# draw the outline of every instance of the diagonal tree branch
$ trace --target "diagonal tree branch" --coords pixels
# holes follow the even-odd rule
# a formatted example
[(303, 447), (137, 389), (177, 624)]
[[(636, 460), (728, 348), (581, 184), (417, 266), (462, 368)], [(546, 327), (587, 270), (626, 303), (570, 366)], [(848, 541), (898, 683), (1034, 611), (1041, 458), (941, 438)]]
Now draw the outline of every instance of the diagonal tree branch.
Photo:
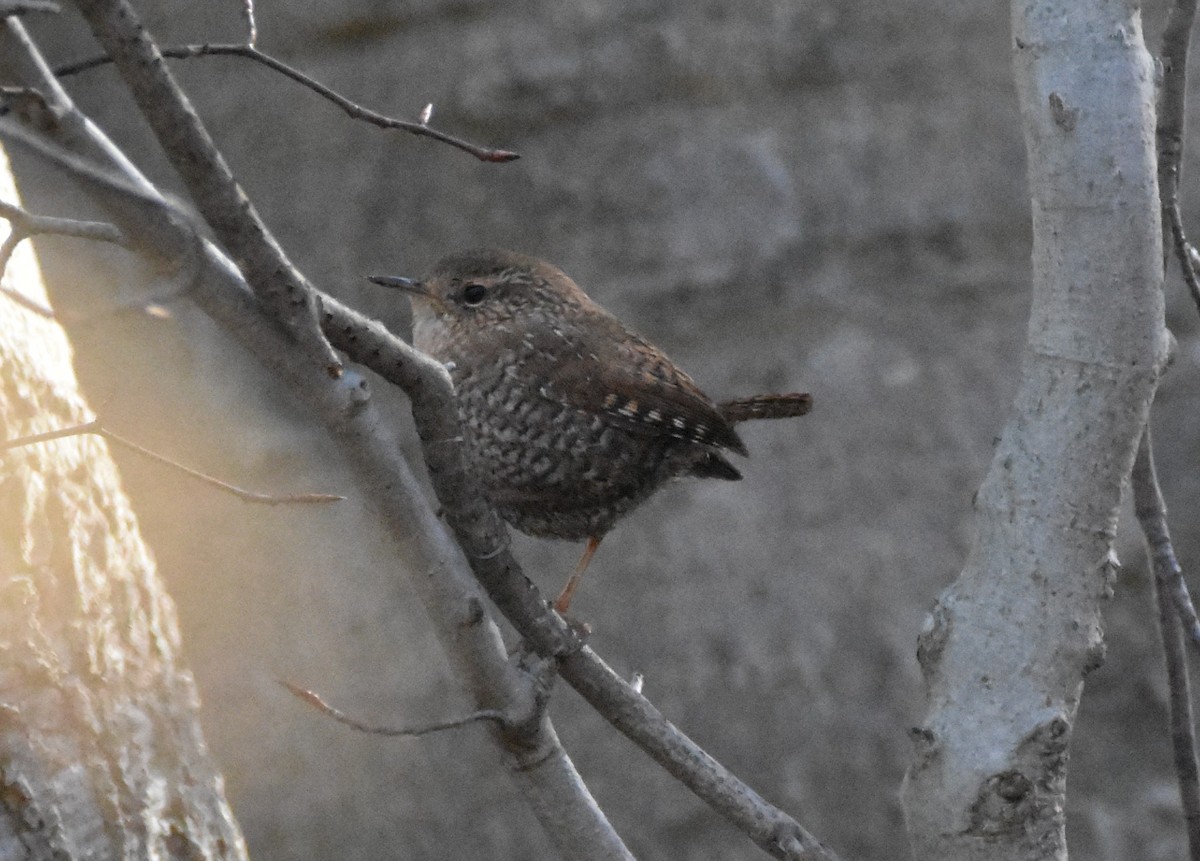
[(1192, 861), (1200, 861), (1200, 765), (1197, 760), (1190, 687), (1183, 630), (1177, 609), (1179, 592), (1186, 594), (1182, 571), (1175, 554), (1168, 529), (1166, 510), (1155, 470), (1150, 427), (1146, 425), (1131, 475), (1135, 512), (1146, 542), (1147, 554), (1152, 569), (1168, 678), (1170, 725), (1175, 764)]
[[(189, 296), (278, 375), (340, 441), (366, 495), (378, 501), (378, 509), (396, 537), (399, 569), (408, 574), (459, 677), (464, 681), (479, 708), (513, 708), (533, 696), (534, 683), (509, 662), (500, 633), (488, 615), (481, 593), (403, 456), (401, 446), (371, 403), (365, 382), (357, 372), (332, 379), (295, 360), (296, 342), (264, 310), (233, 263), (211, 243), (203, 242), (204, 273)], [(162, 254), (161, 230), (174, 230), (177, 243), (194, 242), (193, 228), (174, 222), (171, 206), (87, 117), (82, 114), (60, 87), (19, 21), (0, 21), (0, 72), (46, 94), (57, 120), (44, 129), (60, 147), (77, 154), (75, 161), (54, 160), (74, 177), (83, 159), (95, 159), (105, 170), (85, 169), (83, 187), (127, 234), (148, 244), (141, 249), (150, 255)], [(564, 857), (613, 861), (632, 858), (590, 796), (545, 714), (531, 724), (490, 729), (509, 774)]]
[[(776, 857), (794, 859), (833, 859), (833, 855), (785, 813), (770, 805), (663, 718), (657, 710), (600, 661), (544, 603), (507, 550), (507, 532), (472, 484), (463, 464), (451, 389), (446, 371), (369, 320), (324, 296), (325, 329), (337, 347), (400, 384), (413, 399), (414, 417), (425, 444), (425, 454), (448, 519), (478, 577), (502, 611), (541, 654), (561, 657), (561, 674), (621, 730), (646, 749), (654, 759)], [(426, 506), (415, 517), (412, 498), (398, 496), (396, 488), (406, 483), (395, 478), (395, 470), (408, 471), (402, 463), (381, 467), (399, 451), (393, 442), (381, 447), (357, 420), (348, 423), (341, 406), (326, 414), (347, 443), (346, 451), (359, 470), (364, 486), (376, 494), (382, 511), (405, 533), (411, 533), (414, 523), (439, 534), (441, 528)], [(246, 320), (225, 307), (232, 298), (239, 311), (253, 313), (232, 283), (237, 273), (219, 271), (225, 289), (215, 285), (195, 291), (195, 299), (215, 316), (245, 328)], [(310, 400), (320, 394), (312, 375), (296, 376), (295, 368), (279, 361), (280, 353), (265, 348), (261, 340), (251, 348), (300, 387)], [(336, 388), (344, 400), (347, 390), (359, 392), (359, 402), (365, 400), (363, 382), (353, 377)], [(157, 66), (131, 65), (146, 74), (156, 74)], [(136, 74), (130, 84), (138, 87)]]
[[(1185, 283), (1200, 311), (1200, 283), (1197, 278), (1197, 251), (1187, 241), (1183, 227), (1179, 197), (1186, 118), (1187, 63), (1197, 4), (1196, 0), (1177, 0), (1171, 8), (1163, 35), (1160, 57), (1163, 73), (1158, 94), (1156, 137), (1159, 165), (1158, 173), (1164, 231), (1170, 230), (1176, 255)], [(1200, 622), (1185, 581), (1181, 577), (1170, 593), (1177, 608), (1185, 635), (1196, 648), (1200, 648)], [(1164, 264), (1169, 255), (1164, 246)]]
[(504, 615), (539, 654), (559, 658), (559, 672), (597, 711), (681, 782), (747, 834), (759, 846), (776, 857), (790, 859), (832, 859), (836, 856), (789, 816), (765, 800), (668, 721), (655, 706), (607, 666), (546, 603), (509, 551), (506, 529), (473, 480), (459, 439), (450, 378), (441, 366), (404, 344), (380, 325), (333, 300), (324, 299), (325, 331), (334, 345), (359, 362), (402, 388), (410, 397), (430, 476), (449, 523), (476, 576)]
[(126, 0), (78, 0), (75, 4), (116, 66), (144, 116), (167, 153), (201, 215), (236, 262), (257, 295), (304, 348), (297, 354), (334, 377), (341, 373), (341, 363), (320, 332), (316, 297), (312, 286), (291, 263), (243, 191), (186, 96), (182, 92), (136, 12)]
[[(1175, 765), (1191, 860), (1200, 861), (1200, 767), (1197, 757), (1188, 666), (1185, 647), (1188, 639), (1200, 647), (1200, 624), (1171, 542), (1164, 503), (1155, 470), (1150, 423), (1146, 424), (1131, 477), (1137, 516), (1142, 528), (1154, 576), (1155, 591), (1168, 680), (1170, 726)], [(1200, 291), (1195, 264), (1195, 251), (1187, 241), (1183, 225), (1179, 197), (1186, 118), (1187, 62), (1197, 0), (1176, 0), (1170, 11), (1162, 39), (1161, 61), (1164, 72), (1159, 86), (1156, 137), (1159, 163), (1158, 176), (1164, 232), (1169, 231), (1183, 278), (1196, 305), (1200, 310)], [(1170, 255), (1164, 246), (1164, 264)]]

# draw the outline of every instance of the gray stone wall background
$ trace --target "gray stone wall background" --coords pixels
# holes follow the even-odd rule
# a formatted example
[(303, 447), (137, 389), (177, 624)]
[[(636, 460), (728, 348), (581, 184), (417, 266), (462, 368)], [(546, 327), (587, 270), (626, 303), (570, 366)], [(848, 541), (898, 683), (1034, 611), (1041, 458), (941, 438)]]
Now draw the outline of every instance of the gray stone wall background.
[[(661, 345), (716, 398), (769, 390), (812, 390), (817, 409), (799, 421), (747, 427), (745, 481), (676, 484), (608, 536), (574, 608), (596, 628), (591, 642), (622, 673), (645, 672), (647, 694), (708, 749), (850, 860), (907, 858), (897, 793), (922, 705), (914, 642), (925, 613), (969, 549), (971, 503), (1016, 384), (1028, 295), (1029, 223), (1020, 122), (1010, 80), (1007, 8), (1003, 4), (827, 2), (597, 2), (502, 4), (456, 0), (322, 4), (259, 0), (260, 44), (367, 106), (412, 118), (430, 101), (442, 129), (522, 153), (514, 165), (486, 165), (429, 141), (353, 123), (318, 98), (242, 60), (210, 58), (174, 66), (242, 182), (295, 261), (319, 284), (404, 331), (407, 311), (361, 279), (367, 273), (417, 274), (445, 252), (479, 244), (509, 246), (555, 260), (606, 306)], [(551, 850), (476, 730), (406, 742), (359, 736), (309, 711), (274, 685), (278, 677), (313, 687), (364, 719), (401, 723), (457, 714), (467, 707), (382, 537), (357, 499), (324, 509), (253, 509), (118, 451), (145, 529), (179, 605), (188, 655), (202, 690), (206, 731), (256, 859), (550, 858)], [(212, 326), (181, 302), (168, 322), (120, 311), (153, 277), (115, 251), (48, 240), (39, 249), (77, 350), (80, 373), (109, 424), (155, 449), (255, 489), (349, 491), (332, 445)], [(1166, 859), (1182, 851), (1152, 603), (1135, 535), (1120, 544), (1125, 569), (1108, 612), (1108, 662), (1090, 678), (1072, 759), (1069, 819), (1073, 851), (1090, 859)], [(563, 685), (553, 700), (557, 726), (593, 791), (640, 858), (759, 858), (757, 851), (599, 720)], [(1197, 327), (1181, 286), (1171, 281), (1171, 321), (1182, 348), (1156, 406), (1156, 439), (1184, 566), (1200, 557), (1196, 512)], [(155, 178), (177, 186), (109, 71), (96, 71), (72, 84), (80, 100)], [(237, 40), (239, 3), (143, 3), (152, 30), (165, 43)], [(546, 590), (558, 588), (579, 548), (517, 538), (518, 552)], [(68, 22), (30, 22), (55, 61), (94, 53), (85, 32)], [(36, 206), (58, 214), (79, 209), (61, 182), (26, 182)], [(376, 388), (403, 421), (403, 400)]]

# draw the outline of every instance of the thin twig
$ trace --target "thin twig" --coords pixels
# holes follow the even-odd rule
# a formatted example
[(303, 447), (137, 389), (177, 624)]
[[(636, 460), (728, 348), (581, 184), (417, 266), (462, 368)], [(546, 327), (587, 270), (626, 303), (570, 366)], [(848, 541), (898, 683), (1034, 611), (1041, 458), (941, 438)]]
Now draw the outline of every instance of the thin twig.
[(82, 238), (128, 246), (128, 240), (122, 231), (112, 223), (63, 218), (33, 214), (18, 206), (4, 201), (0, 201), (0, 217), (9, 221), (13, 227), (28, 236), (51, 234)]
[(1194, 248), (1187, 240), (1182, 221), (1182, 216), (1176, 193), (1171, 193), (1172, 200), (1168, 203), (1164, 199), (1163, 208), (1165, 219), (1170, 232), (1184, 281), (1194, 302), (1200, 311), (1200, 281), (1193, 260)]
[(17, 438), (0, 443), (0, 451), (7, 450), (62, 438), (91, 434), (96, 435), (145, 457), (230, 493), (244, 501), (270, 505), (325, 503), (345, 500), (344, 496), (332, 494), (312, 493), (281, 495), (269, 495), (246, 490), (184, 465), (144, 447), (102, 426), (97, 418), (87, 422), (69, 427)]
[(20, 242), (27, 237), (15, 229), (11, 229), (0, 246), (0, 279), (7, 270), (7, 265)]
[(190, 101), (185, 97), (139, 15), (128, 0), (74, 0), (79, 11), (129, 87), (131, 95), (200, 212), (218, 240), (238, 262), (254, 292), (298, 343), (294, 358), (336, 379), (343, 374), (342, 362), (320, 331), (318, 300), (314, 288), (292, 262), (273, 236), (240, 185)]
[(48, 307), (25, 296), (16, 290), (0, 285), (0, 293), (30, 311), (47, 319), (54, 320), (57, 318), (53, 310)]
[(1200, 649), (1200, 621), (1185, 580), (1180, 576), (1174, 584), (1174, 588), (1170, 594), (1185, 635), (1195, 648)]
[[(114, 193), (129, 206), (152, 206), (161, 215), (155, 222), (144, 226), (140, 234), (134, 237), (119, 231), (127, 247), (136, 245), (136, 250), (162, 261), (173, 261), (186, 256), (202, 241), (193, 219), (177, 204), (153, 191), (147, 191), (114, 171), (103, 168), (90, 159), (69, 151), (45, 135), (38, 134), (12, 118), (0, 116), (0, 139), (23, 147), (68, 173), (87, 190)], [(113, 240), (117, 239), (95, 235), (87, 238)]]
[(243, 0), (242, 10), (243, 16), (247, 29), (247, 35), (246, 44), (251, 47), (255, 46), (257, 42), (258, 34), (254, 4), (254, 0)]
[(116, 226), (109, 223), (36, 215), (8, 202), (0, 201), (0, 218), (6, 219), (10, 225), (10, 234), (0, 246), (0, 277), (4, 274), (13, 253), (20, 242), (38, 235), (52, 234), (112, 243), (124, 246), (128, 245), (126, 237)]
[(1168, 676), (1169, 716), (1174, 765), (1180, 788), (1181, 805), (1188, 839), (1190, 861), (1200, 861), (1200, 765), (1197, 761), (1193, 716), (1184, 637), (1171, 595), (1167, 591), (1167, 582), (1155, 576), (1155, 593)]
[[(1165, 507), (1154, 466), (1150, 422), (1146, 424), (1131, 476), (1136, 514), (1144, 534), (1154, 574), (1155, 590), (1168, 679), (1171, 734), (1176, 772), (1192, 861), (1200, 861), (1200, 784), (1185, 645), (1185, 636), (1200, 648), (1200, 625), (1169, 536)], [(1169, 231), (1182, 276), (1195, 304), (1200, 310), (1200, 287), (1192, 249), (1184, 230), (1179, 199), (1186, 118), (1187, 62), (1197, 0), (1175, 0), (1163, 33), (1160, 57), (1163, 71), (1158, 97), (1156, 139), (1159, 160), (1158, 179), (1164, 233)]]
[(1176, 597), (1181, 590), (1186, 594), (1182, 573), (1171, 542), (1166, 517), (1166, 509), (1158, 482), (1154, 463), (1150, 427), (1146, 425), (1131, 475), (1135, 513), (1143, 532), (1153, 573), (1168, 678), (1171, 733), (1175, 763), (1192, 861), (1200, 861), (1200, 766), (1197, 759), (1187, 662)]
[(489, 721), (504, 724), (507, 717), (503, 711), (495, 709), (483, 709), (460, 718), (411, 727), (392, 727), (368, 724), (353, 717), (327, 703), (322, 697), (313, 691), (283, 680), (278, 683), (295, 696), (331, 718), (360, 732), (389, 737), (417, 737), (446, 730), (461, 728), (480, 721)]
[[(1195, 19), (1197, 0), (1177, 0), (1171, 8), (1163, 35), (1160, 56), (1163, 74), (1159, 89), (1156, 133), (1159, 162), (1159, 183), (1164, 226), (1170, 233), (1184, 279), (1196, 305), (1200, 310), (1200, 281), (1197, 277), (1197, 250), (1187, 242), (1183, 227), (1178, 194), (1179, 190), (1186, 118), (1187, 65), (1192, 27)], [(1200, 624), (1185, 583), (1180, 577), (1177, 588), (1172, 589), (1173, 602), (1180, 614), (1185, 632), (1196, 645), (1200, 647)]]
[(1169, 231), (1185, 282), (1196, 305), (1200, 310), (1200, 285), (1182, 222), (1179, 199), (1186, 115), (1187, 64), (1191, 35), (1198, 0), (1176, 0), (1172, 7), (1163, 34), (1160, 58), (1164, 74), (1159, 88), (1156, 135), (1159, 164), (1158, 169), (1159, 185), (1164, 232)]
[[(0, 117), (0, 137), (25, 147), (89, 186), (102, 188), (153, 206), (162, 212), (163, 217), (155, 222), (152, 228), (142, 230), (135, 240), (114, 224), (36, 215), (14, 205), (0, 201), (0, 216), (10, 220), (12, 232), (0, 246), (0, 276), (6, 270), (8, 262), (17, 244), (29, 235), (54, 234), (113, 243), (156, 259), (159, 264), (170, 263), (177, 270), (167, 282), (167, 289), (160, 289), (147, 299), (131, 306), (145, 313), (151, 304), (165, 302), (183, 295), (196, 285), (206, 270), (207, 261), (203, 236), (190, 216), (176, 203), (164, 197), (146, 193), (116, 173), (84, 159), (8, 118)], [(52, 311), (25, 298), (4, 290), (16, 301), (39, 314), (56, 319)], [(185, 237), (187, 243), (182, 245), (178, 240)]]
[[(1197, 276), (1198, 255), (1196, 249), (1187, 241), (1183, 226), (1179, 198), (1186, 119), (1187, 87), (1187, 67), (1191, 34), (1197, 10), (1197, 0), (1176, 0), (1171, 9), (1163, 32), (1160, 56), (1163, 74), (1159, 88), (1156, 135), (1159, 161), (1159, 181), (1164, 230), (1170, 232), (1183, 277), (1196, 306), (1200, 310), (1200, 280)], [(1171, 582), (1170, 595), (1180, 617), (1184, 633), (1200, 649), (1200, 623), (1185, 582), (1181, 576)]]
[(51, 0), (0, 0), (0, 17), (6, 17), (12, 15), (23, 15), (29, 13), (47, 13), (56, 14), (61, 11), (61, 7)]
[[(503, 163), (519, 159), (519, 154), (508, 150), (482, 147), (438, 130), (422, 122), (407, 121), (389, 117), (366, 108), (340, 94), (301, 71), (251, 45), (243, 44), (196, 44), (161, 48), (161, 55), (174, 59), (186, 59), (205, 56), (237, 56), (257, 62), (301, 84), (335, 104), (353, 119), (361, 120), (383, 128), (403, 130), (412, 134), (432, 138), (466, 152), (484, 162)], [(55, 74), (64, 77), (112, 63), (109, 56), (100, 56), (61, 66), (55, 69)]]

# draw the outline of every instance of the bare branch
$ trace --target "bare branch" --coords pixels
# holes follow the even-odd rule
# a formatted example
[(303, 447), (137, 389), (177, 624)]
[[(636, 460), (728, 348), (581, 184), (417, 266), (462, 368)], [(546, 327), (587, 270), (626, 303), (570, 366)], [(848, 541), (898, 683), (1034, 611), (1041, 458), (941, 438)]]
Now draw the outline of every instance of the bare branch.
[(1200, 310), (1200, 278), (1198, 278), (1193, 258), (1195, 251), (1187, 239), (1182, 222), (1182, 216), (1176, 193), (1177, 188), (1171, 192), (1172, 199), (1168, 204), (1166, 193), (1163, 197), (1163, 204), (1165, 224), (1170, 233), (1183, 278), (1197, 308)]
[(1168, 680), (1171, 736), (1191, 859), (1200, 861), (1200, 765), (1197, 760), (1189, 678), (1177, 596), (1187, 592), (1169, 534), (1166, 512), (1154, 465), (1150, 427), (1146, 425), (1131, 475), (1136, 516), (1142, 529), (1153, 574)]
[[(507, 549), (507, 532), (465, 470), (449, 378), (444, 369), (365, 318), (327, 297), (321, 297), (322, 325), (336, 345), (401, 385), (413, 400), (414, 418), (426, 446), (425, 456), (453, 531), (488, 594), (541, 656), (561, 657), (560, 671), (601, 713), (700, 797), (733, 822), (765, 850), (779, 858), (827, 861), (835, 857), (789, 816), (769, 804), (684, 735), (582, 644), (560, 617), (549, 611)], [(313, 402), (346, 442), (345, 451), (365, 490), (374, 495), (381, 512), (401, 529), (418, 555), (408, 567), (423, 573), (430, 564), (419, 555), (427, 552), (448, 578), (449, 551), (440, 545), (442, 526), (421, 497), (410, 471), (366, 401), (363, 382), (347, 377), (323, 388), (275, 346), (277, 338), (265, 335), (240, 315), (255, 311), (233, 280), (237, 274), (216, 263), (210, 265), (221, 278), (208, 280), (192, 295), (207, 311), (228, 324), (263, 361), (283, 374), (309, 402)], [(593, 806), (545, 720), (541, 740), (514, 739), (515, 778), (529, 779), (551, 762), (566, 780), (552, 779), (560, 794), (552, 808), (538, 805), (548, 796), (542, 790), (531, 793), (530, 800), (556, 842), (570, 838), (551, 824), (566, 792)], [(484, 665), (463, 664), (462, 620), (465, 610), (429, 593), (424, 575), (413, 578), (431, 612), (453, 624), (451, 628), (437, 627), (448, 650), (470, 680), (494, 697), (502, 685), (482, 670), (489, 660), (480, 649), (474, 653)], [(96, 31), (106, 27), (104, 11), (117, 4), (126, 21), (131, 20), (124, 4), (81, 2)], [(130, 75), (131, 90), (157, 90), (161, 83)], [(171, 129), (156, 128), (168, 153), (180, 146)], [(205, 215), (211, 222), (230, 201), (218, 195)], [(590, 815), (596, 827), (611, 830), (597, 809)], [(152, 125), (164, 122), (148, 115)], [(474, 624), (471, 632), (489, 627)], [(568, 857), (585, 857), (578, 850)], [(539, 752), (531, 762), (529, 750)]]
[(401, 341), (377, 323), (327, 297), (322, 300), (324, 330), (334, 345), (408, 393), (429, 473), (446, 518), (481, 584), (499, 609), (539, 655), (558, 658), (560, 675), (613, 725), (698, 796), (733, 823), (769, 854), (794, 861), (828, 861), (837, 857), (790, 816), (769, 803), (672, 724), (654, 706), (583, 643), (572, 628), (548, 607), (509, 550), (506, 529), (467, 469), (449, 377), (442, 366)]
[(15, 438), (0, 443), (0, 450), (9, 450), (53, 440), (92, 433), (100, 433), (99, 425), (94, 421), (61, 429)]
[(127, 247), (129, 243), (120, 229), (110, 223), (38, 215), (31, 213), (11, 203), (0, 201), (0, 217), (7, 219), (15, 231), (23, 234), (27, 237), (45, 234), (53, 234), (113, 243)]
[[(152, 206), (161, 215), (154, 223), (145, 225), (138, 234), (128, 233), (113, 225), (111, 234), (98, 226), (89, 238), (115, 242), (131, 248), (136, 240), (137, 250), (162, 262), (173, 263), (186, 256), (199, 242), (199, 234), (190, 216), (174, 203), (121, 174), (103, 167), (71, 151), (40, 134), (35, 133), (13, 118), (0, 116), (0, 138), (23, 147), (70, 174), (74, 180), (93, 192), (110, 192), (110, 198), (131, 206)], [(69, 221), (65, 219), (52, 219), (55, 223)]]
[(0, 17), (17, 16), (29, 13), (49, 13), (56, 14), (61, 11), (61, 7), (51, 0), (0, 0)]
[(317, 318), (319, 304), (313, 287), (292, 264), (240, 187), (191, 104), (177, 84), (136, 11), (126, 0), (76, 0), (76, 4), (124, 79), (142, 113), (187, 188), (198, 210), (247, 275), (247, 282), (298, 342), (295, 359), (321, 368), (333, 378), (342, 374), (341, 362), (322, 335)]
[(1172, 6), (1162, 38), (1162, 46), (1159, 58), (1163, 68), (1163, 75), (1159, 90), (1156, 134), (1160, 167), (1171, 180), (1163, 186), (1173, 185), (1176, 191), (1180, 177), (1180, 161), (1182, 156), (1186, 109), (1187, 63), (1190, 44), (1190, 36), (1197, 8), (1197, 0), (1177, 0)]
[(247, 35), (246, 44), (251, 47), (256, 46), (258, 34), (254, 4), (254, 0), (243, 0), (242, 11), (247, 29)]
[(365, 723), (328, 704), (322, 697), (313, 691), (306, 689), (281, 679), (278, 683), (295, 696), (329, 717), (360, 732), (389, 737), (417, 737), (446, 730), (461, 728), (477, 722), (486, 721), (502, 724), (507, 720), (504, 712), (494, 709), (483, 709), (460, 718), (411, 727), (390, 727)]
[[(100, 189), (114, 193), (127, 204), (149, 205), (162, 212), (162, 217), (131, 236), (112, 224), (34, 215), (11, 204), (0, 202), (0, 217), (9, 218), (13, 230), (0, 247), (0, 275), (4, 272), (16, 245), (27, 236), (52, 233), (114, 243), (141, 253), (163, 266), (175, 269), (165, 289), (159, 289), (153, 297), (134, 306), (141, 312), (154, 313), (149, 306), (182, 296), (201, 278), (207, 266), (204, 240), (191, 217), (172, 201), (143, 189), (140, 185), (111, 170), (107, 170), (82, 158), (9, 118), (0, 116), (0, 137), (25, 147), (67, 173), (94, 193)], [(52, 311), (19, 295), (4, 290), (15, 301), (44, 316), (55, 318)], [(179, 244), (184, 236), (187, 244)]]
[[(310, 373), (311, 364), (296, 360), (293, 343), (252, 294), (241, 272), (215, 244), (201, 241), (205, 273), (189, 296), (278, 376), (301, 402), (325, 423), (339, 440), (363, 492), (372, 498), (387, 521), (406, 538), (398, 545), (399, 564), (428, 612), (448, 657), (480, 707), (504, 706), (532, 696), (532, 685), (509, 662), (504, 644), (460, 552), (425, 497), (389, 422), (382, 420), (359, 373), (351, 371), (336, 379)], [(629, 861), (633, 859), (583, 783), (557, 737), (549, 718), (543, 714), (539, 721), (491, 733), (509, 773), (562, 855), (582, 861)], [(163, 215), (170, 205), (113, 144), (77, 108), (53, 75), (18, 21), (0, 22), (0, 67), (13, 79), (47, 93), (55, 116), (63, 118), (46, 131), (59, 145), (96, 159), (125, 178), (125, 184), (105, 188), (84, 186), (132, 238), (161, 229), (173, 230), (194, 246), (192, 228)]]
[(1165, 584), (1171, 589), (1169, 593), (1177, 613), (1185, 635), (1195, 648), (1200, 649), (1200, 624), (1195, 607), (1185, 580), (1180, 576), (1176, 581)]
[[(52, 234), (109, 242), (125, 246), (127, 242), (125, 237), (115, 225), (106, 223), (35, 215), (15, 205), (0, 200), (0, 218), (4, 218), (10, 222), (10, 233), (0, 245), (0, 277), (4, 274), (13, 253), (20, 242), (37, 235)], [(27, 308), (32, 304), (9, 291), (5, 291)], [(34, 309), (40, 313), (44, 310), (40, 306)]]
[[(1154, 575), (1155, 590), (1168, 679), (1170, 725), (1174, 759), (1191, 859), (1200, 859), (1200, 767), (1197, 758), (1189, 677), (1185, 651), (1185, 636), (1200, 648), (1200, 624), (1169, 535), (1165, 507), (1154, 466), (1150, 426), (1147, 422), (1132, 474), (1136, 513), (1143, 530)], [(1159, 88), (1156, 133), (1159, 163), (1159, 184), (1164, 232), (1169, 229), (1182, 275), (1195, 304), (1200, 310), (1200, 286), (1196, 271), (1196, 251), (1188, 242), (1183, 228), (1179, 195), (1186, 114), (1186, 69), (1197, 0), (1175, 0), (1164, 31), (1160, 59), (1164, 74)]]
[(11, 110), (24, 114), (30, 114), (30, 106), (40, 106), (44, 108), (47, 104), (45, 96), (35, 88), (23, 87), (0, 86), (0, 99), (8, 103), (0, 112), (0, 116)]
[(79, 425), (13, 439), (0, 443), (0, 451), (73, 436), (94, 434), (156, 462), (167, 466), (231, 494), (245, 501), (270, 505), (325, 503), (345, 500), (345, 496), (317, 493), (278, 495), (263, 494), (243, 489), (184, 465), (144, 447), (103, 427), (97, 418)]
[[(162, 48), (161, 56), (174, 59), (186, 59), (205, 56), (237, 56), (257, 62), (299, 83), (338, 106), (352, 119), (364, 121), (384, 129), (398, 129), (420, 136), (428, 137), (464, 151), (484, 162), (501, 163), (516, 160), (520, 155), (508, 150), (484, 147), (469, 142), (431, 127), (423, 110), (421, 121), (413, 122), (392, 118), (369, 109), (347, 98), (295, 68), (251, 45), (237, 44), (197, 44)], [(101, 56), (57, 67), (55, 74), (64, 77), (114, 62), (109, 56)], [(425, 109), (432, 114), (432, 104)]]
[(7, 270), (8, 263), (20, 242), (27, 237), (15, 230), (10, 230), (9, 234), (5, 237), (4, 241), (0, 246), (0, 279)]
[(1186, 75), (1191, 32), (1196, 12), (1197, 0), (1176, 0), (1171, 9), (1163, 36), (1160, 57), (1163, 73), (1158, 95), (1156, 134), (1158, 154), (1158, 178), (1164, 233), (1169, 230), (1185, 283), (1196, 305), (1200, 310), (1200, 283), (1182, 222), (1179, 193), (1186, 113)]
[[(30, 311), (47, 319), (54, 320), (56, 316), (53, 310), (48, 307), (25, 296), (16, 290), (7, 287), (0, 284), (0, 293)], [(0, 259), (7, 259), (7, 253), (11, 255), (11, 249), (6, 248), (9, 240), (5, 240), (4, 247), (0, 247)]]

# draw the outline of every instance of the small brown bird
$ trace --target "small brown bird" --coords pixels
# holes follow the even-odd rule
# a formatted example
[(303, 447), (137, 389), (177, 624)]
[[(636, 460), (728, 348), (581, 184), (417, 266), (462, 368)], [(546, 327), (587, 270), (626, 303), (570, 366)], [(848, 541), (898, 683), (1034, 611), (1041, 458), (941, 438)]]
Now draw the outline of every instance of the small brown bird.
[(481, 250), (452, 255), (439, 262), (425, 280), (373, 275), (372, 282), (405, 290), (413, 298), (413, 345), (445, 364), (453, 380), (466, 449), (477, 477), (502, 518), (530, 535), (588, 541), (582, 559), (554, 605), (565, 614), (582, 574), (607, 530), (669, 479), (687, 475), (736, 481), (742, 477), (723, 452), (748, 453), (733, 425), (742, 420), (803, 415), (812, 406), (809, 394), (767, 395), (715, 404), (659, 349), (627, 328), (592, 300), (561, 270), (539, 259), (507, 251)]

